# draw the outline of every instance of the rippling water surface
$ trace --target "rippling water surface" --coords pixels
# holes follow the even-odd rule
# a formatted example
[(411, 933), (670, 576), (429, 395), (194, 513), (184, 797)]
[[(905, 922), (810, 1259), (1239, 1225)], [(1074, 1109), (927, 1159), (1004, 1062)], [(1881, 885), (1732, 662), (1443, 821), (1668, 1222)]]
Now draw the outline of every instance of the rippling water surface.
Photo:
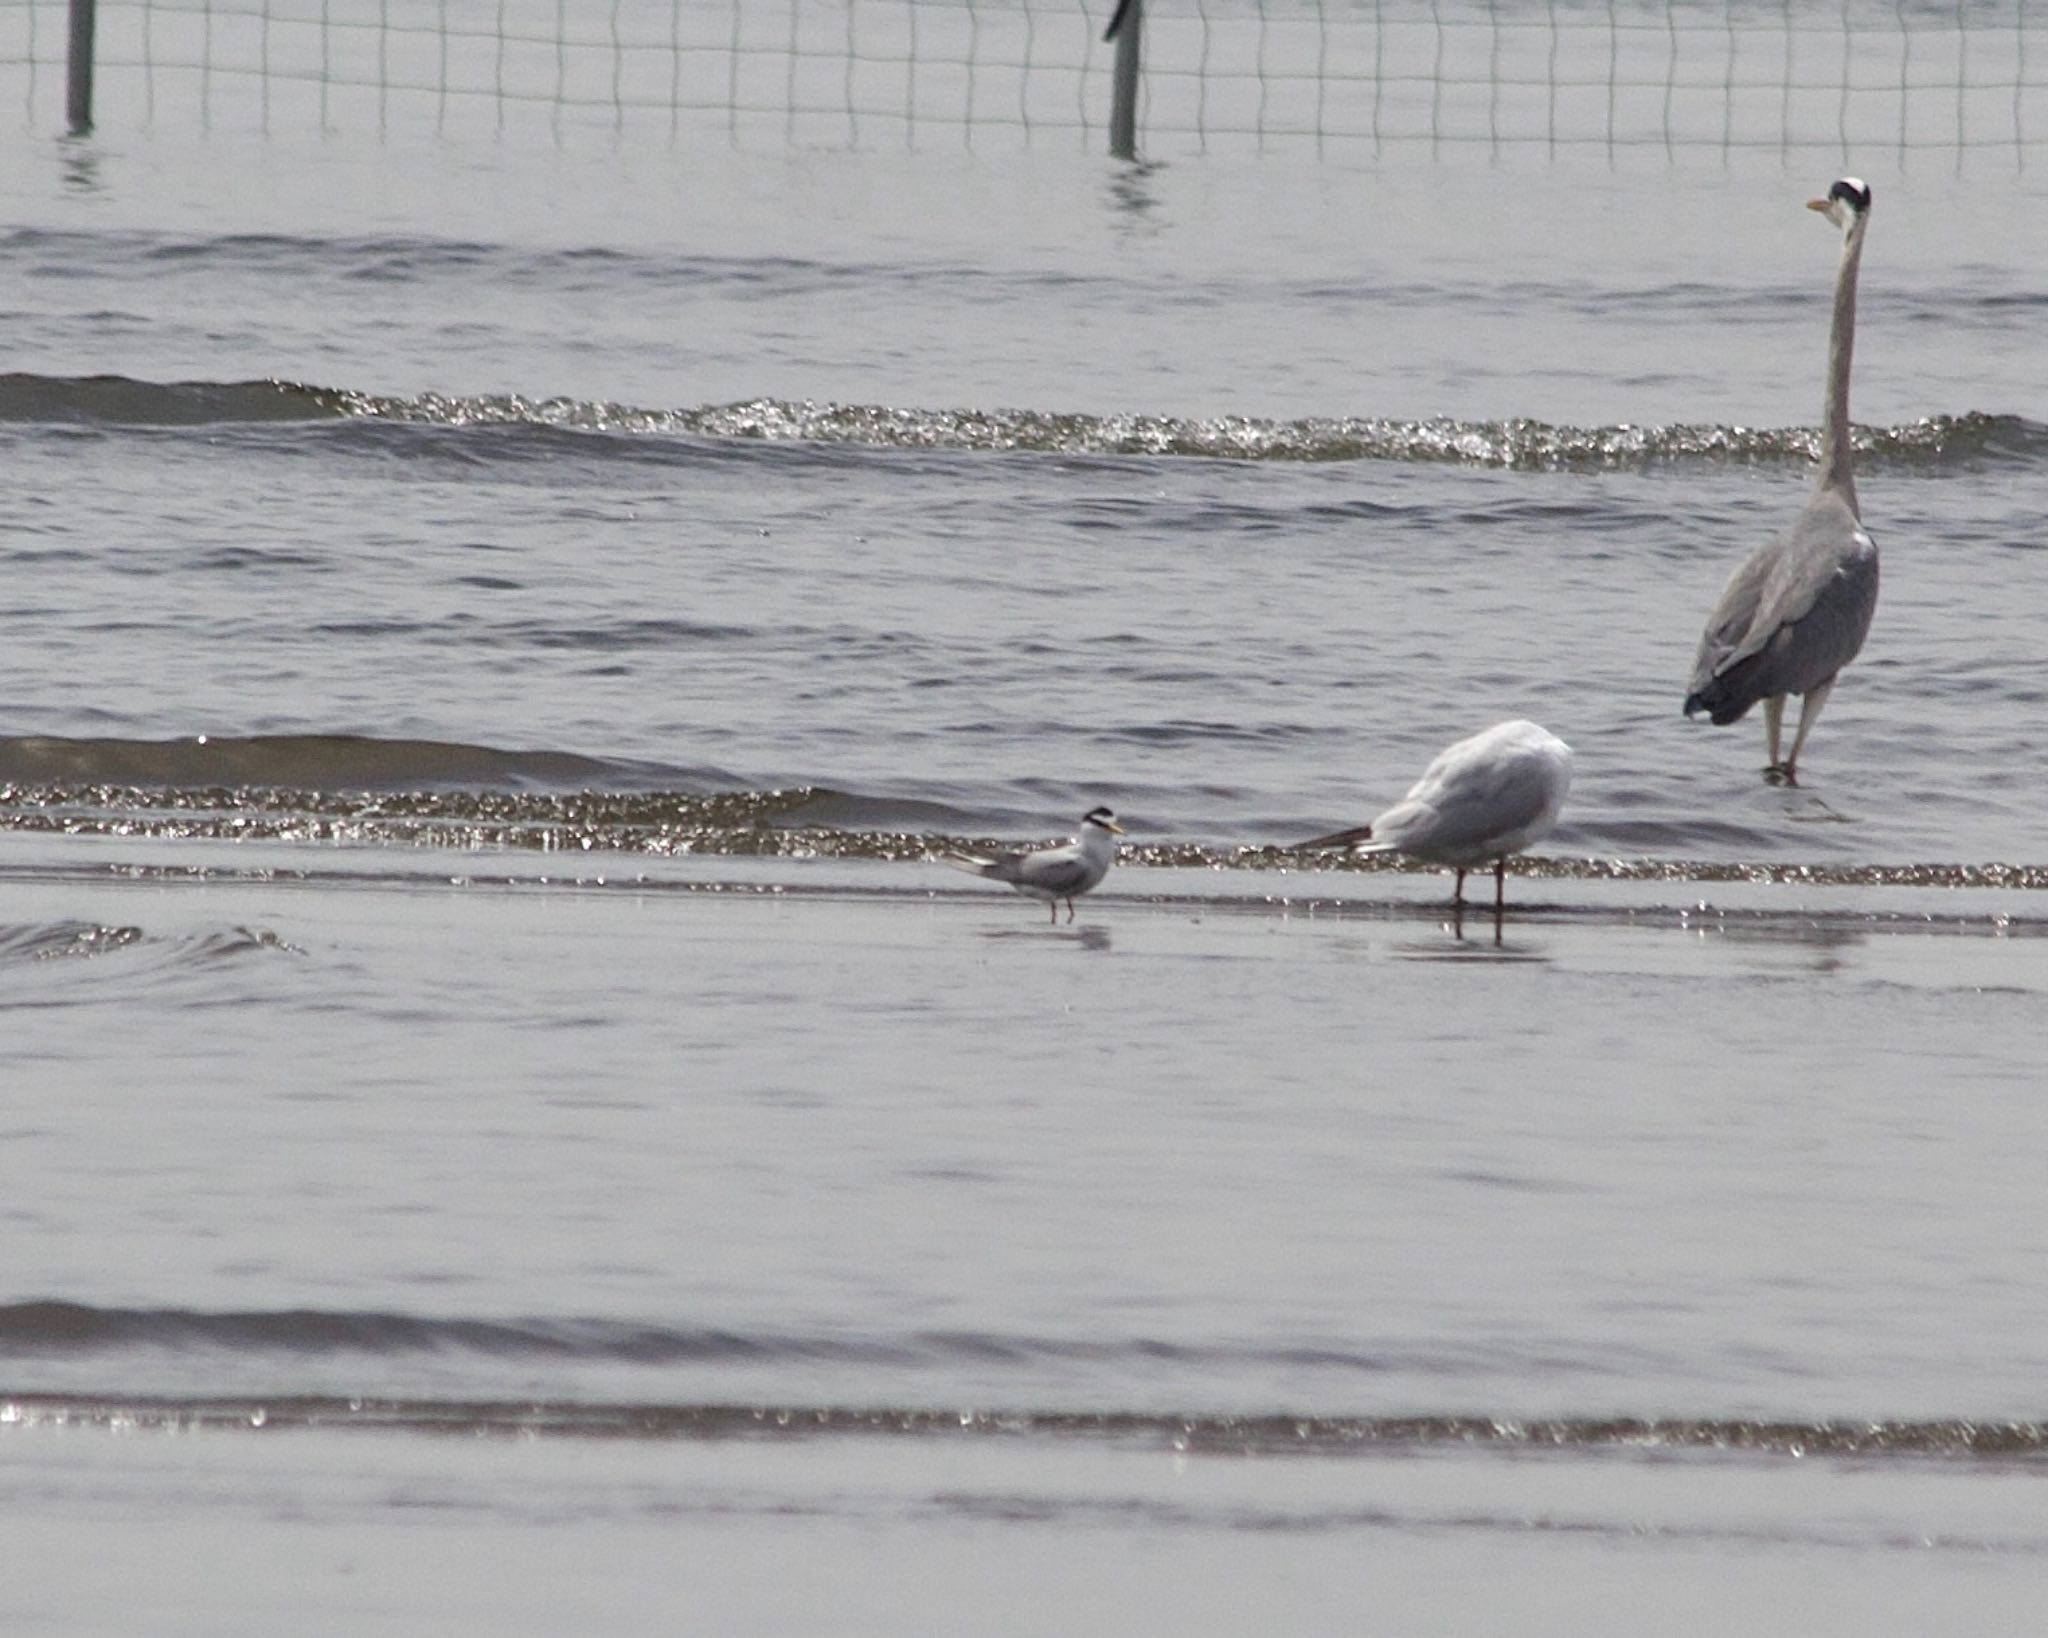
[[(1799, 207), (1831, 174), (1188, 161), (1111, 175), (1082, 158), (240, 145), (227, 138), (4, 160), (0, 544), (0, 1005), (7, 1013), (10, 1276), (0, 1284), (0, 1507), (33, 1538), (41, 1614), (122, 1631), (78, 1586), (135, 1534), (182, 1551), (173, 1604), (209, 1630), (253, 1631), (314, 1585), (347, 1631), (457, 1607), (407, 1532), (418, 1508), (462, 1572), (497, 1561), (497, 1630), (650, 1629), (688, 1569), (730, 1567), (719, 1630), (924, 1630), (1060, 1575), (1100, 1628), (1242, 1631), (1199, 1595), (1226, 1574), (1303, 1630), (1362, 1561), (1400, 1614), (1504, 1632), (1538, 1587), (1597, 1586), (1606, 1612), (1546, 1630), (1637, 1631), (1675, 1587), (1725, 1631), (1862, 1632), (1919, 1607), (2010, 1630), (2041, 1589), (2042, 1164), (2044, 484), (2034, 183), (1860, 165), (1875, 187), (1857, 368), (1859, 490), (1886, 572), (1870, 646), (1840, 684), (1790, 790), (1763, 783), (1761, 726), (1685, 723), (1678, 704), (1702, 616), (1736, 557), (1791, 518), (1808, 482), (1835, 237)], [(1283, 844), (1372, 815), (1448, 740), (1514, 714), (1546, 722), (1579, 753), (1566, 823), (1511, 879), (1509, 920), (1453, 919), (1438, 875), (1302, 859)], [(1124, 816), (1132, 849), (1071, 926), (933, 865), (947, 846), (1058, 835), (1098, 800)], [(231, 1609), (204, 1570), (241, 1529), (281, 1567)], [(1117, 1568), (1135, 1541), (1189, 1594), (1135, 1604)], [(924, 1540), (955, 1555), (950, 1582), (912, 1573)], [(349, 1603), (356, 1561), (386, 1565), (383, 1594)]]

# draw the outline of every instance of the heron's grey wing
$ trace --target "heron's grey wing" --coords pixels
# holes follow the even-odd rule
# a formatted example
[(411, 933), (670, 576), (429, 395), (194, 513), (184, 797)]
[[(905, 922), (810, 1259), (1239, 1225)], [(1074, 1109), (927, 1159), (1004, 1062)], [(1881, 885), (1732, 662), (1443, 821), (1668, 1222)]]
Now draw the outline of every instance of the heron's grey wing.
[(1763, 646), (1770, 692), (1804, 694), (1830, 680), (1859, 653), (1872, 620), (1879, 589), (1879, 559), (1874, 543), (1844, 504), (1831, 513), (1810, 507), (1795, 527), (1793, 553), (1779, 582), (1768, 587), (1758, 621), (1778, 616), (1774, 631)]
[[(1843, 496), (1826, 489), (1811, 499), (1785, 537), (1739, 568), (1709, 626), (1687, 702), (1689, 709), (1707, 708), (1716, 724), (1735, 720), (1759, 699), (1786, 693), (1803, 694), (1831, 678), (1859, 652), (1874, 612), (1878, 587), (1877, 549)], [(1738, 630), (1739, 604), (1753, 592), (1746, 630)]]
[(1714, 711), (1713, 720), (1718, 723), (1735, 720), (1754, 703), (1754, 698), (1747, 699), (1726, 717), (1710, 703), (1710, 691), (1738, 648), (1747, 640), (1754, 626), (1763, 591), (1782, 542), (1771, 542), (1753, 551), (1733, 572), (1707, 621), (1688, 684), (1685, 714), (1704, 707)]

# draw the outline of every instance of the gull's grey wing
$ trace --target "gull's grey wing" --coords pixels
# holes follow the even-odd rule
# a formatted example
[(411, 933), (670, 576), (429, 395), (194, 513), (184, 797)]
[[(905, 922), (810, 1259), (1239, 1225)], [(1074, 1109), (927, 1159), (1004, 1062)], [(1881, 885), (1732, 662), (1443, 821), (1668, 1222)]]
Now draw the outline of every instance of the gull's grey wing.
[(1876, 548), (1842, 495), (1825, 489), (1811, 499), (1785, 537), (1751, 557), (1736, 571), (1709, 621), (1689, 687), (1686, 710), (1707, 709), (1716, 725), (1738, 720), (1756, 701), (1778, 694), (1804, 694), (1829, 680), (1860, 651), (1874, 612), (1878, 590), (1878, 561)]
[(1373, 838), (1373, 826), (1368, 824), (1324, 835), (1299, 843), (1291, 844), (1290, 851), (1307, 851), (1334, 848), (1349, 848), (1370, 842)]
[(1519, 848), (1548, 831), (1559, 798), (1552, 765), (1541, 754), (1531, 751), (1509, 755), (1494, 754), (1481, 760), (1433, 764), (1408, 798), (1373, 822), (1374, 840), (1386, 846), (1451, 863), (1486, 860)]
[(1446, 830), (1444, 814), (1434, 803), (1407, 798), (1376, 818), (1371, 824), (1372, 844), (1363, 851), (1394, 851), (1427, 846)]

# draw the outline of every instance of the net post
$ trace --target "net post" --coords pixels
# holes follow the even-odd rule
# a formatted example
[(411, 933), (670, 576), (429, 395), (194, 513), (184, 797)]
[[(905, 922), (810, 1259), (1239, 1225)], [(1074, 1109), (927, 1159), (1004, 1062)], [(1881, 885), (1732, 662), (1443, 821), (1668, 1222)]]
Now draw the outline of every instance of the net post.
[(87, 135), (93, 129), (93, 96), (95, 0), (69, 0), (69, 28), (67, 94), (67, 118), (71, 135)]
[(1121, 0), (1105, 36), (1113, 39), (1116, 47), (1113, 66), (1113, 95), (1110, 125), (1110, 152), (1113, 158), (1129, 160), (1136, 158), (1136, 110), (1140, 68), (1143, 0)]

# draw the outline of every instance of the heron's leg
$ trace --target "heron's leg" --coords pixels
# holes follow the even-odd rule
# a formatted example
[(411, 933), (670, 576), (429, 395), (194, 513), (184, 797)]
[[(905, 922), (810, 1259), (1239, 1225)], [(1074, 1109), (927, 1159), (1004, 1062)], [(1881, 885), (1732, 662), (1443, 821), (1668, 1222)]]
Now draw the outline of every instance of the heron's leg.
[(1802, 707), (1791, 754), (1784, 766), (1787, 783), (1796, 783), (1796, 769), (1797, 759), (1811, 729), (1821, 712), (1834, 686), (1834, 678), (1831, 677), (1808, 692), (1802, 699)]
[(1075, 919), (1076, 912), (1074, 899), (1070, 896), (1067, 900), (1068, 915), (1067, 920), (1071, 924)]
[(1767, 772), (1776, 772), (1781, 766), (1779, 753), (1782, 733), (1782, 722), (1786, 695), (1773, 693), (1764, 700), (1764, 710), (1767, 735)]
[(1464, 903), (1463, 896), (1463, 884), (1467, 873), (1465, 869), (1457, 868), (1455, 873), (1454, 896), (1454, 905), (1462, 909)]
[(1494, 873), (1496, 878), (1496, 900), (1495, 907), (1497, 921), (1504, 910), (1504, 884), (1505, 854), (1497, 859)]
[(1048, 901), (1051, 924), (1056, 926), (1058, 922), (1058, 898), (1054, 897)]

